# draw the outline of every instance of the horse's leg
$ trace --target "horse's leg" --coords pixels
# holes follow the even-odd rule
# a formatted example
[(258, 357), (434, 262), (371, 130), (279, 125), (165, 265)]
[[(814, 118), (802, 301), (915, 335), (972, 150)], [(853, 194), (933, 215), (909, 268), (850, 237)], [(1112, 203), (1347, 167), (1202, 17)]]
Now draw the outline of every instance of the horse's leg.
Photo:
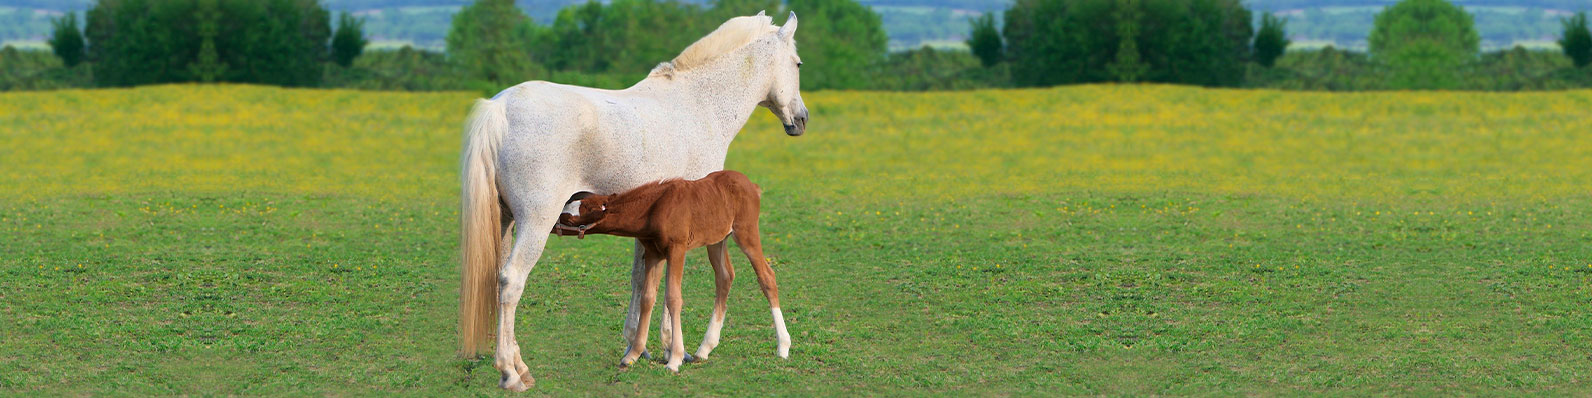
[(636, 292), (640, 297), (637, 308), (639, 316), (639, 325), (626, 337), (630, 344), (621, 360), (620, 367), (627, 367), (634, 363), (642, 354), (646, 352), (647, 336), (651, 313), (656, 297), (657, 286), (662, 276), (663, 267), (659, 264), (663, 261), (663, 254), (646, 249), (643, 258), (644, 262), (643, 266), (644, 286)]
[(719, 344), (720, 336), (727, 308), (727, 298), (734, 276), (734, 269), (727, 256), (727, 249), (728, 239), (707, 246), (709, 261), (712, 265), (715, 273), (716, 293), (714, 309), (704, 338), (695, 355), (696, 359), (700, 360), (707, 359), (714, 348)]
[(752, 265), (763, 293), (770, 303), (772, 316), (777, 338), (777, 355), (782, 358), (787, 358), (790, 344), (790, 338), (786, 329), (778, 298), (778, 289), (774, 273), (768, 264), (761, 249), (757, 226), (754, 221), (737, 229), (732, 233), (737, 243)]
[(554, 202), (543, 206), (526, 209), (531, 211), (516, 212), (515, 238), (507, 260), (499, 273), (499, 290), (498, 305), (499, 323), (494, 360), (494, 366), (501, 372), (500, 387), (514, 391), (524, 391), (535, 383), (528, 371), (528, 367), (523, 360), (514, 333), (515, 311), (522, 294), (529, 273), (541, 256), (548, 236), (546, 232), (552, 228), (560, 207)]
[(683, 246), (668, 247), (668, 259), (667, 290), (666, 299), (669, 313), (674, 314), (666, 321), (672, 321), (670, 343), (666, 348), (670, 354), (667, 367), (670, 371), (677, 372), (685, 357), (680, 314), (682, 310), (683, 300), (681, 295), (683, 268), (686, 250)]
[[(627, 349), (622, 357), (631, 357), (630, 349), (638, 346), (633, 339), (637, 334), (638, 323), (641, 318), (640, 311), (648, 278), (648, 271), (645, 259), (645, 249), (641, 241), (637, 239), (634, 247), (631, 279), (632, 295), (628, 309), (622, 333), (627, 342)], [(646, 304), (649, 308), (654, 304), (655, 296), (646, 300)], [(651, 359), (650, 353), (640, 351), (637, 355)], [(646, 347), (642, 343), (639, 347)]]

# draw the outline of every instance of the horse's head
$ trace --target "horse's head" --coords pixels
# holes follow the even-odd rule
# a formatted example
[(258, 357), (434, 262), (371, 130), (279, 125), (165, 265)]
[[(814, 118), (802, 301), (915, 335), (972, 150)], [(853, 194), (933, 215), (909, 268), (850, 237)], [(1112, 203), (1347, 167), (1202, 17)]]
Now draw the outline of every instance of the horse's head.
[(778, 44), (773, 56), (773, 64), (772, 68), (773, 80), (767, 99), (759, 104), (769, 109), (781, 120), (788, 135), (798, 136), (804, 133), (808, 118), (808, 111), (799, 92), (800, 83), (799, 74), (802, 61), (797, 52), (794, 37), (798, 24), (796, 14), (792, 10), (786, 23), (777, 30)]
[(559, 216), (558, 223), (568, 226), (587, 226), (597, 223), (607, 216), (607, 208), (606, 203), (611, 199), (611, 195), (595, 195), (584, 192), (574, 197), (567, 203), (563, 213)]

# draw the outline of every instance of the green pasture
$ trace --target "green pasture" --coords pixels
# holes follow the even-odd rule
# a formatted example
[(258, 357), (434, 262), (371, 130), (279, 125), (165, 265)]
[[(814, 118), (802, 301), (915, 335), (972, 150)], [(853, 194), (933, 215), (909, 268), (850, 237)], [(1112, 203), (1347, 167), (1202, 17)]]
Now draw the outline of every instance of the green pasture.
[[(1080, 86), (1054, 89), (931, 93), (805, 92), (813, 116), (806, 137), (791, 138), (761, 109), (730, 151), (729, 164), (764, 187), (764, 248), (773, 261), (793, 342), (790, 359), (777, 359), (767, 307), (742, 256), (722, 343), (710, 359), (671, 374), (655, 362), (620, 370), (622, 318), (628, 301), (630, 243), (616, 237), (556, 238), (531, 275), (515, 326), (536, 386), (526, 396), (776, 396), (1329, 395), (1588, 395), (1592, 380), (1592, 91), (1518, 94), (1406, 93), (1325, 94), (1138, 86)], [(159, 86), (131, 89), (0, 94), (0, 326), (0, 396), (138, 396), (159, 395), (502, 396), (490, 358), (456, 358), (458, 154), (470, 93), (413, 94), (226, 86)], [(712, 278), (702, 253), (691, 254), (685, 275), (687, 348), (699, 343), (711, 306)]]

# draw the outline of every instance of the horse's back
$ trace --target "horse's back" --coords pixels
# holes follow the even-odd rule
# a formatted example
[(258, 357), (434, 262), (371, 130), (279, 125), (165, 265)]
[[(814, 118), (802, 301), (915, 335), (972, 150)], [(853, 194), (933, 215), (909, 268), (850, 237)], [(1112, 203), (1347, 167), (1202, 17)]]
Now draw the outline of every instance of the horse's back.
[(530, 81), (506, 89), (493, 97), (493, 101), (502, 101), (509, 117), (511, 125), (516, 126), (514, 133), (544, 135), (571, 130), (569, 128), (595, 124), (598, 118), (598, 110), (596, 104), (586, 94), (581, 92), (581, 87), (565, 85), (542, 81)]
[(707, 127), (694, 125), (697, 118), (667, 110), (660, 100), (626, 90), (607, 90), (532, 80), (504, 90), (492, 98), (504, 105), (509, 127), (497, 157), (506, 170), (499, 178), (506, 196), (537, 195), (536, 200), (562, 200), (578, 190), (608, 193), (620, 192), (649, 182), (670, 178), (696, 178), (722, 166), (693, 153), (694, 143), (687, 141), (679, 131), (697, 131)]
[(592, 135), (597, 114), (595, 106), (569, 86), (540, 81), (521, 83), (499, 93), (491, 99), (504, 105), (508, 126), (497, 155), (501, 171), (498, 177), (501, 194), (515, 207), (553, 201), (569, 195), (560, 191), (578, 189), (586, 167), (582, 162), (586, 157), (581, 155), (583, 138)]

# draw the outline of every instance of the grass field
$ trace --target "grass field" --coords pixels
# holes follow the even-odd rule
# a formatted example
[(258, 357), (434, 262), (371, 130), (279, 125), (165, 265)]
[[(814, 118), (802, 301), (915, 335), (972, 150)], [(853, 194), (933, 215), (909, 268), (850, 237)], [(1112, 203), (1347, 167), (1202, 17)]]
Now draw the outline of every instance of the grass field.
[[(618, 370), (630, 246), (620, 238), (555, 239), (531, 277), (516, 328), (537, 386), (526, 395), (1064, 395), (1588, 395), (1592, 380), (1592, 91), (1515, 94), (1425, 93), (1291, 93), (1150, 86), (1085, 86), (1042, 90), (941, 93), (806, 93), (813, 117), (807, 136), (789, 139), (765, 110), (756, 115), (730, 151), (729, 167), (746, 173), (765, 189), (763, 229), (794, 342), (790, 360), (775, 358), (767, 309), (742, 258), (722, 344), (711, 359), (670, 375), (659, 363)], [(166, 86), (134, 89), (0, 94), (0, 327), (0, 395), (501, 395), (490, 360), (454, 358), (457, 289), (456, 160), (469, 94), (404, 94), (230, 86)], [(686, 275), (686, 347), (698, 343), (711, 305), (711, 279), (702, 254), (693, 253)]]

